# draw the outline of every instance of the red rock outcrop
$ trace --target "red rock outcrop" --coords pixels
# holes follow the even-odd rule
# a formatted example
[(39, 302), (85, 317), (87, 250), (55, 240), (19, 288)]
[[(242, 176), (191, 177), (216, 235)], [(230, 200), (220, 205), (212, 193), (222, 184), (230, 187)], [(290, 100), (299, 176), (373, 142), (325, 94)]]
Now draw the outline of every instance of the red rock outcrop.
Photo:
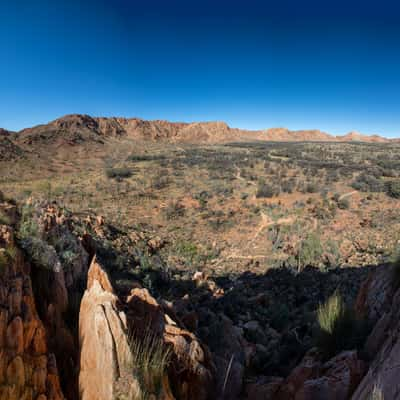
[(352, 397), (353, 400), (362, 400), (370, 398), (375, 398), (391, 400), (399, 398), (400, 392), (399, 380), (400, 364), (400, 339), (399, 335), (400, 329), (400, 289), (396, 288), (393, 273), (393, 268), (386, 266), (380, 268), (366, 283), (363, 288), (365, 302), (359, 305), (366, 311), (366, 315), (371, 321), (376, 322), (373, 329), (366, 342), (365, 349), (367, 353), (372, 360), (367, 373), (360, 384)]
[[(59, 375), (54, 354), (49, 349), (49, 339), (44, 325), (37, 312), (35, 297), (32, 288), (31, 271), (31, 265), (25, 258), (14, 242), (14, 236), (13, 227), (2, 225), (0, 229), (0, 374), (0, 400), (28, 400), (32, 399), (49, 400), (63, 400), (64, 396), (61, 389)], [(9, 204), (2, 204), (0, 208), (9, 208)]]
[[(111, 280), (104, 267), (94, 258), (91, 264), (88, 275), (88, 287), (81, 302), (79, 330), (81, 354), (79, 383), (82, 400), (100, 398), (106, 400), (111, 399), (125, 387), (126, 393), (140, 392), (140, 386), (134, 375), (134, 370), (128, 367), (131, 356), (128, 337), (130, 332), (143, 337), (148, 331), (160, 338), (171, 351), (171, 361), (168, 371), (168, 377), (164, 379), (162, 391), (158, 398), (166, 400), (174, 400), (173, 394), (181, 400), (206, 400), (212, 398), (213, 386), (213, 366), (208, 351), (197, 339), (194, 334), (180, 327), (155, 300), (146, 289), (133, 288), (126, 299), (117, 296)], [(130, 380), (129, 384), (124, 386), (124, 380)]]
[(107, 275), (94, 258), (88, 272), (88, 286), (83, 297), (80, 308), (79, 321), (80, 355), (80, 366), (79, 383), (81, 400), (90, 400), (94, 399), (111, 400), (115, 398), (115, 387), (125, 365), (129, 364), (130, 350), (128, 340), (128, 335), (125, 315), (117, 308), (118, 298), (114, 293)]

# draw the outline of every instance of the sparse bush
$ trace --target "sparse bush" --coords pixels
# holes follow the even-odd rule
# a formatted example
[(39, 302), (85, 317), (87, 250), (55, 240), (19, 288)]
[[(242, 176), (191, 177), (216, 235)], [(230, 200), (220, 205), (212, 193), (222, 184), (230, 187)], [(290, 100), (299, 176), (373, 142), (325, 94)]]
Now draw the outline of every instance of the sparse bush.
[(256, 195), (257, 198), (270, 198), (274, 197), (277, 193), (276, 189), (271, 185), (264, 182), (265, 181), (260, 181), (258, 184)]
[(309, 233), (305, 239), (301, 242), (300, 247), (298, 253), (298, 265), (300, 268), (304, 268), (308, 266), (315, 266), (319, 264), (323, 253), (323, 248), (319, 236), (315, 233)]
[(352, 184), (352, 187), (357, 190), (364, 192), (381, 192), (385, 191), (385, 182), (380, 179), (372, 175), (362, 174), (360, 174)]
[(296, 183), (294, 179), (286, 179), (288, 180), (283, 180), (281, 184), (281, 188), (282, 192), (287, 193), (293, 193), (294, 189), (295, 189)]
[(157, 175), (151, 179), (151, 186), (153, 189), (160, 190), (165, 188), (168, 187), (171, 182), (171, 180), (168, 175), (163, 175), (159, 174), (161, 175)]
[(133, 154), (127, 158), (127, 161), (137, 162), (144, 161), (151, 161), (164, 160), (167, 158), (163, 155), (159, 154), (141, 154), (143, 155), (137, 154)]
[(121, 180), (127, 178), (131, 177), (133, 173), (131, 169), (130, 168), (122, 167), (120, 168), (110, 168), (106, 169), (106, 176), (111, 179)]
[(346, 306), (339, 293), (334, 293), (325, 303), (320, 305), (317, 312), (318, 330), (316, 336), (316, 342), (317, 346), (328, 359), (343, 350), (357, 349), (361, 347), (366, 335), (365, 325), (361, 320), (357, 319), (353, 311)]
[(196, 260), (199, 254), (199, 251), (197, 246), (193, 242), (185, 241), (180, 241), (176, 243), (175, 250), (178, 256), (182, 257), (185, 261), (187, 264), (192, 265)]
[(39, 227), (34, 215), (34, 208), (31, 204), (27, 204), (22, 207), (20, 224), (18, 231), (18, 236), (20, 239), (24, 239), (33, 237), (37, 237), (39, 234)]
[(50, 181), (46, 181), (41, 183), (38, 185), (38, 191), (42, 193), (43, 193), (45, 200), (46, 198), (49, 202), (50, 201), (53, 195), (53, 190), (52, 185)]
[(337, 201), (337, 204), (338, 208), (343, 210), (345, 209), (349, 209), (350, 207), (350, 203), (348, 199), (346, 198), (342, 198)]
[(167, 206), (164, 210), (164, 213), (167, 219), (170, 220), (176, 219), (185, 215), (185, 208), (183, 204), (178, 201), (170, 201)]
[(203, 209), (205, 208), (207, 204), (209, 199), (212, 198), (212, 194), (206, 191), (201, 191), (203, 192), (198, 193), (193, 196), (194, 199), (198, 200), (201, 208)]
[(398, 199), (400, 199), (400, 181), (392, 181), (388, 183), (387, 188), (387, 194), (391, 197)]
[(305, 188), (305, 192), (308, 193), (317, 193), (319, 189), (317, 184), (313, 182), (310, 182), (309, 184), (308, 182)]

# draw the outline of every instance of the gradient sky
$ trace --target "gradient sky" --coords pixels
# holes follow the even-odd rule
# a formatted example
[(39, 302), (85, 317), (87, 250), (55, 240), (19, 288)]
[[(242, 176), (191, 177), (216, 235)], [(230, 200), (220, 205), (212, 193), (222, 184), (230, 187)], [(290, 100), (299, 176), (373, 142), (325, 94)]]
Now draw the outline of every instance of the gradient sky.
[(223, 120), (235, 127), (254, 129), (283, 126), (293, 129), (318, 128), (334, 134), (342, 134), (351, 130), (400, 137), (400, 6), (394, 1), (308, 0), (242, 1), (150, 0), (135, 1), (119, 0), (1, 0), (0, 15), (0, 127), (15, 130), (45, 122), (70, 113), (85, 113), (98, 116), (122, 116), (185, 121)]

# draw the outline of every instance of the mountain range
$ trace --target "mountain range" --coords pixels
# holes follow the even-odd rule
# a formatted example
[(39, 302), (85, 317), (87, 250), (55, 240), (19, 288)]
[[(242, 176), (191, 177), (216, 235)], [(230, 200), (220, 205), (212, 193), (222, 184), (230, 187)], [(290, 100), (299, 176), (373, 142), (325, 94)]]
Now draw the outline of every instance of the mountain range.
[(264, 130), (246, 130), (230, 127), (224, 122), (196, 122), (190, 123), (172, 122), (161, 120), (146, 120), (138, 118), (104, 117), (93, 117), (81, 114), (72, 114), (57, 119), (46, 124), (24, 129), (18, 132), (11, 132), (0, 128), (0, 154), (2, 158), (7, 157), (7, 153), (19, 154), (25, 150), (29, 151), (48, 145), (78, 145), (84, 143), (102, 143), (112, 138), (128, 138), (140, 141), (166, 141), (174, 143), (198, 143), (211, 144), (232, 142), (255, 141), (302, 141), (333, 142), (351, 142), (355, 141), (377, 143), (384, 143), (399, 142), (400, 139), (390, 139), (377, 135), (364, 135), (354, 131), (342, 136), (335, 136), (319, 130), (290, 130), (286, 128), (272, 128)]

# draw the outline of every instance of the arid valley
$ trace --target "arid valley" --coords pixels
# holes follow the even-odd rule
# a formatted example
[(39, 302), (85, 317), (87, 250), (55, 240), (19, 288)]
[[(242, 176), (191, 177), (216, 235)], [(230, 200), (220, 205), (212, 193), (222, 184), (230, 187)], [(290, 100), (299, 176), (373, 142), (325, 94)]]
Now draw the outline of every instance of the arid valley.
[(353, 133), (337, 137), (317, 130), (299, 131), (277, 128), (261, 131), (246, 131), (229, 127), (224, 122), (186, 123), (119, 118), (97, 118), (77, 114), (17, 132), (0, 131), (0, 399), (171, 400), (243, 399), (248, 400), (396, 399), (398, 395), (399, 323), (400, 141)]

